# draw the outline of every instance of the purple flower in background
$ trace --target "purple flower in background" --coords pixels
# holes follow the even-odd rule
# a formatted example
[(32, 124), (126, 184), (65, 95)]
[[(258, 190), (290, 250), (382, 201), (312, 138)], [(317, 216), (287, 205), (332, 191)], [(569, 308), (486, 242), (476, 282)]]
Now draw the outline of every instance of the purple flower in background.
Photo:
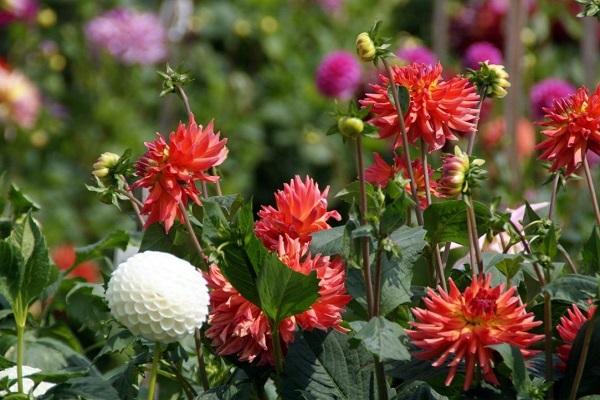
[(342, 99), (350, 99), (360, 84), (361, 78), (361, 67), (355, 56), (351, 53), (343, 51), (334, 51), (326, 56), (321, 62), (316, 72), (316, 85), (322, 95), (330, 97), (336, 97)]
[(328, 12), (334, 13), (338, 11), (342, 8), (343, 4), (343, 0), (316, 0), (316, 2), (323, 11)]
[(0, 2), (0, 27), (16, 21), (21, 21), (34, 22), (38, 11), (39, 5), (37, 0), (5, 0)]
[(417, 63), (425, 64), (429, 65), (433, 65), (437, 64), (438, 60), (437, 56), (430, 50), (426, 47), (422, 46), (416, 46), (412, 47), (406, 47), (401, 49), (396, 52), (397, 56), (408, 64)]
[(123, 8), (116, 8), (96, 17), (87, 24), (85, 31), (89, 43), (95, 48), (104, 50), (125, 64), (137, 64), (148, 65), (164, 60), (167, 55), (167, 35), (166, 30), (157, 16), (151, 13), (141, 12)]
[(566, 81), (558, 78), (547, 78), (537, 83), (531, 88), (530, 97), (531, 109), (535, 118), (542, 118), (544, 115), (544, 108), (552, 106), (554, 100), (560, 98), (565, 97), (575, 92), (576, 89), (573, 85)]
[(466, 49), (463, 60), (465, 67), (478, 70), (480, 62), (487, 61), (491, 64), (503, 64), (503, 59), (502, 52), (494, 45), (488, 42), (477, 42), (472, 44)]

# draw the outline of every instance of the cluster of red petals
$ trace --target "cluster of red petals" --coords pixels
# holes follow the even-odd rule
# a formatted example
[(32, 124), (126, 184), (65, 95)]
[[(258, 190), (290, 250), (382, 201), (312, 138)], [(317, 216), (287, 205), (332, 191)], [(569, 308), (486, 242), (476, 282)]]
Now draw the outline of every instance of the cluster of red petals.
[(284, 184), (284, 188), (275, 193), (275, 206), (263, 206), (258, 213), (259, 219), (255, 225), (255, 233), (267, 248), (273, 251), (277, 248), (280, 236), (287, 235), (293, 239), (299, 239), (302, 244), (310, 241), (312, 233), (331, 228), (327, 221), (330, 217), (338, 221), (342, 218), (336, 210), (327, 211), (327, 198), (329, 187), (325, 187), (322, 193), (313, 179), (307, 176), (304, 181), (297, 175), (288, 183)]
[(535, 321), (532, 313), (528, 313), (514, 287), (505, 290), (503, 285), (491, 288), (491, 276), (487, 275), (473, 280), (462, 294), (451, 278), (449, 282), (449, 293), (438, 287), (437, 293), (430, 288), (424, 300), (425, 308), (413, 308), (413, 313), (417, 322), (412, 323), (414, 329), (406, 331), (415, 346), (422, 350), (416, 356), (422, 359), (431, 360), (434, 367), (438, 367), (447, 363), (449, 370), (445, 383), (450, 385), (456, 374), (460, 363), (464, 361), (466, 372), (464, 383), (465, 391), (471, 386), (476, 365), (480, 366), (484, 380), (493, 384), (499, 384), (493, 370), (493, 350), (487, 346), (503, 343), (517, 346), (526, 358), (536, 353), (527, 348), (544, 337), (533, 334), (528, 330), (540, 325), (541, 321)]
[[(400, 172), (405, 179), (409, 179), (409, 175), (405, 161), (401, 158), (395, 155), (393, 164), (389, 164), (383, 159), (379, 153), (373, 153), (374, 159), (372, 165), (365, 169), (365, 180), (371, 184), (384, 188)], [(414, 177), (417, 187), (417, 194), (420, 208), (424, 209), (428, 207), (426, 191), (424, 168), (420, 160), (413, 160), (411, 163), (413, 169)], [(432, 179), (433, 171), (429, 165), (428, 170), (430, 189), (432, 195), (437, 197), (437, 182)], [(410, 181), (405, 187), (406, 192), (411, 195)]]
[(581, 327), (593, 316), (597, 307), (594, 305), (590, 305), (585, 315), (574, 303), (571, 308), (567, 310), (567, 315), (561, 317), (559, 325), (556, 328), (563, 343), (558, 347), (557, 352), (559, 358), (561, 362), (558, 365), (560, 369), (565, 370), (573, 344)]
[[(236, 355), (242, 361), (255, 362), (259, 365), (273, 365), (271, 332), (267, 318), (258, 307), (246, 299), (225, 279), (217, 266), (213, 265), (205, 276), (211, 290), (210, 295), (211, 312), (209, 316), (210, 328), (205, 332), (220, 355)], [(325, 330), (330, 328), (345, 331), (341, 326), (343, 309), (352, 298), (345, 292), (345, 269), (341, 259), (318, 255), (312, 256), (308, 251), (308, 243), (302, 244), (299, 239), (292, 239), (288, 236), (279, 238), (277, 252), (282, 262), (295, 271), (305, 274), (315, 271), (319, 280), (319, 298), (307, 311), (288, 318), (281, 322), (280, 331), (283, 350), (294, 338), (294, 333), (297, 325), (306, 330), (318, 329)]]
[(134, 188), (148, 188), (150, 192), (142, 209), (142, 213), (148, 216), (145, 227), (157, 222), (163, 223), (166, 231), (170, 230), (176, 218), (181, 222), (183, 218), (179, 205), (187, 205), (190, 200), (197, 204), (201, 204), (200, 197), (200, 191), (196, 185), (197, 182), (216, 182), (219, 178), (208, 173), (211, 168), (224, 162), (228, 152), (226, 147), (227, 139), (221, 139), (219, 133), (214, 133), (212, 120), (205, 129), (195, 123), (194, 117), (190, 113), (188, 126), (180, 123), (175, 132), (171, 132), (168, 143), (160, 133), (154, 141), (144, 143), (148, 151), (136, 162), (136, 173), (139, 179), (133, 184)]
[(579, 88), (574, 94), (554, 101), (552, 107), (545, 109), (547, 119), (539, 125), (546, 127), (542, 132), (545, 137), (544, 141), (537, 145), (537, 149), (542, 151), (540, 158), (552, 162), (551, 169), (553, 171), (565, 167), (567, 174), (571, 174), (581, 165), (588, 150), (600, 155), (600, 86), (589, 96), (587, 89), (583, 87)]
[[(51, 255), (53, 262), (55, 263), (59, 270), (64, 271), (70, 269), (76, 263), (76, 252), (74, 246), (69, 244), (63, 244), (53, 249)], [(81, 278), (90, 283), (98, 283), (101, 279), (100, 268), (94, 261), (87, 261), (77, 265), (77, 266), (70, 271), (69, 276), (72, 277)]]
[[(479, 97), (474, 86), (465, 78), (457, 76), (443, 81), (441, 64), (431, 65), (414, 63), (407, 66), (401, 67), (396, 66), (392, 67), (394, 84), (408, 88), (410, 98), (408, 110), (403, 110), (405, 116), (404, 121), (407, 131), (409, 142), (413, 143), (422, 138), (427, 145), (430, 152), (441, 149), (448, 140), (458, 140), (454, 133), (469, 134), (475, 132), (479, 113), (477, 105), (479, 101)], [(388, 78), (382, 74), (379, 78), (379, 84), (371, 85), (373, 93), (367, 93), (365, 98), (359, 101), (363, 108), (370, 108), (374, 116), (369, 122), (378, 127), (380, 136), (384, 138), (397, 135), (395, 147), (400, 146), (399, 129), (399, 122), (396, 110), (388, 92), (389, 82)]]

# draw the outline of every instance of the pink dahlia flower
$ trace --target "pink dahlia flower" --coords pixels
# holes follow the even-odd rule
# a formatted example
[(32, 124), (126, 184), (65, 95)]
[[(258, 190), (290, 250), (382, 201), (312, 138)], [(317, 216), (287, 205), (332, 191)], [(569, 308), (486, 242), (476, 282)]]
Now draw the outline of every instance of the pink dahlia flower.
[(16, 21), (32, 22), (35, 21), (39, 7), (38, 0), (5, 0), (0, 3), (0, 27)]
[(402, 60), (407, 64), (417, 63), (430, 65), (434, 65), (438, 63), (438, 58), (431, 50), (426, 47), (422, 46), (414, 46), (412, 47), (406, 47), (401, 49), (397, 51), (397, 57)]
[(322, 95), (329, 97), (334, 97), (346, 100), (352, 97), (359, 86), (361, 81), (361, 68), (359, 62), (353, 54), (343, 51), (336, 51), (327, 55), (321, 62), (316, 72), (316, 84), (319, 91)]
[(35, 124), (41, 105), (41, 96), (36, 86), (24, 75), (20, 72), (12, 69), (5, 64), (0, 63), (0, 121), (4, 121), (11, 122), (23, 128), (31, 128)]
[(477, 42), (470, 45), (465, 52), (463, 61), (465, 66), (472, 69), (478, 69), (480, 62), (488, 61), (491, 64), (503, 64), (503, 59), (502, 52), (495, 46), (491, 43), (487, 42)]
[(576, 89), (573, 85), (566, 81), (558, 78), (547, 78), (537, 83), (531, 88), (530, 95), (530, 99), (531, 109), (535, 118), (543, 118), (545, 109), (552, 107), (554, 101), (568, 96), (575, 93)]
[(151, 13), (141, 12), (123, 8), (115, 8), (95, 18), (88, 23), (85, 30), (88, 41), (94, 49), (98, 49), (106, 51), (122, 63), (131, 64), (151, 65), (164, 60), (167, 55), (167, 32), (157, 16)]

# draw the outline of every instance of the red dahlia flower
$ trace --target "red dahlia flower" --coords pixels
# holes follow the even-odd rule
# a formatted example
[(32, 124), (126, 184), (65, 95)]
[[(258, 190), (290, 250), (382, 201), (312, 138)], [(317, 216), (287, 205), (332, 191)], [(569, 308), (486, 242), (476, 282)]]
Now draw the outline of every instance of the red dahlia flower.
[[(405, 165), (405, 161), (399, 157), (395, 156), (393, 165), (388, 164), (378, 153), (374, 153), (374, 163), (365, 170), (365, 180), (374, 185), (381, 187), (385, 187), (400, 172), (405, 179), (409, 179), (409, 175)], [(426, 192), (424, 169), (420, 160), (413, 160), (412, 164), (414, 176), (417, 187), (417, 193), (420, 209), (428, 208)], [(437, 182), (432, 179), (433, 171), (428, 165), (428, 172), (430, 180), (430, 190), (432, 195), (437, 196)], [(411, 194), (410, 182), (405, 185), (406, 193)]]
[(591, 305), (588, 309), (585, 316), (581, 311), (574, 303), (571, 309), (567, 309), (567, 315), (561, 317), (559, 325), (556, 328), (563, 343), (563, 344), (558, 347), (557, 352), (560, 359), (559, 368), (565, 370), (573, 344), (581, 327), (593, 316), (597, 308), (595, 305)]
[(222, 163), (226, 158), (228, 151), (226, 147), (227, 139), (220, 139), (219, 133), (214, 133), (212, 120), (205, 128), (196, 124), (194, 117), (190, 113), (188, 126), (180, 123), (175, 132), (171, 132), (168, 144), (159, 133), (154, 141), (145, 143), (147, 150), (143, 157), (138, 160), (136, 164), (137, 175), (139, 179), (134, 183), (133, 188), (141, 187), (148, 188), (150, 193), (143, 206), (142, 213), (149, 215), (145, 228), (155, 222), (162, 222), (167, 232), (171, 229), (175, 219), (184, 221), (178, 206), (181, 202), (185, 207), (190, 200), (197, 204), (201, 204), (199, 190), (195, 182), (216, 182), (220, 177), (208, 175), (209, 169)]
[(573, 173), (581, 164), (588, 150), (600, 155), (600, 85), (590, 97), (585, 87), (579, 88), (574, 94), (554, 101), (552, 107), (546, 109), (546, 120), (539, 124), (546, 128), (542, 132), (546, 137), (544, 141), (536, 146), (543, 151), (539, 158), (553, 162), (551, 168), (552, 172), (565, 166), (567, 175)]
[[(216, 265), (212, 265), (205, 276), (209, 285), (211, 312), (209, 316), (210, 328), (205, 332), (220, 355), (237, 355), (241, 361), (256, 362), (260, 365), (273, 365), (271, 332), (267, 318), (258, 307), (243, 297), (224, 277)], [(296, 325), (306, 330), (319, 329), (325, 330), (331, 328), (344, 332), (341, 326), (342, 314), (346, 305), (352, 298), (345, 291), (345, 268), (340, 259), (317, 255), (313, 256), (308, 253), (308, 243), (302, 244), (299, 239), (291, 239), (287, 236), (278, 241), (278, 253), (282, 262), (295, 271), (306, 274), (315, 270), (319, 281), (319, 297), (306, 312), (284, 319), (280, 325), (281, 342), (284, 349), (293, 341)]]
[[(447, 140), (458, 140), (454, 133), (467, 134), (475, 132), (479, 112), (477, 106), (480, 97), (476, 92), (476, 88), (465, 78), (456, 76), (445, 82), (442, 78), (442, 64), (433, 65), (419, 64), (415, 63), (404, 67), (393, 66), (394, 83), (407, 88), (410, 95), (408, 110), (403, 110), (405, 117), (405, 123), (409, 142), (413, 143), (422, 138), (428, 144), (430, 152), (442, 148)], [(367, 93), (365, 98), (359, 101), (363, 108), (370, 107), (374, 117), (369, 121), (379, 128), (380, 137), (384, 138), (392, 136), (399, 132), (399, 124), (396, 111), (388, 92), (388, 78), (384, 75), (379, 75), (379, 84), (371, 85), (374, 93)], [(395, 147), (401, 146), (398, 134)]]
[[(64, 271), (73, 267), (76, 261), (76, 252), (74, 246), (69, 244), (63, 244), (53, 249), (51, 255), (53, 262), (55, 263), (59, 270)], [(93, 283), (100, 282), (101, 278), (100, 268), (94, 261), (86, 261), (79, 264), (69, 273), (69, 277), (77, 278), (81, 278), (88, 282)]]
[(422, 359), (431, 360), (434, 367), (442, 366), (448, 361), (449, 371), (445, 383), (450, 385), (456, 374), (459, 364), (464, 361), (466, 370), (464, 391), (471, 387), (476, 363), (481, 369), (485, 380), (493, 384), (499, 384), (493, 370), (494, 363), (492, 359), (493, 351), (488, 345), (504, 343), (519, 347), (525, 358), (536, 353), (526, 348), (544, 337), (526, 332), (542, 323), (534, 320), (533, 314), (527, 312), (514, 287), (504, 290), (504, 285), (490, 287), (491, 276), (487, 275), (473, 280), (462, 294), (451, 279), (449, 279), (450, 288), (449, 293), (438, 287), (438, 294), (430, 288), (424, 300), (426, 308), (412, 308), (416, 321), (412, 324), (415, 329), (406, 331), (415, 346), (422, 350), (417, 356)]
[(255, 233), (268, 249), (275, 250), (279, 242), (279, 236), (286, 235), (293, 239), (298, 238), (303, 244), (310, 241), (312, 233), (332, 227), (326, 222), (330, 218), (340, 221), (341, 217), (337, 211), (327, 211), (327, 198), (329, 187), (326, 187), (322, 193), (313, 179), (307, 176), (303, 182), (299, 176), (295, 176), (289, 183), (284, 184), (284, 188), (275, 193), (276, 206), (263, 206), (258, 213), (259, 219), (255, 225)]

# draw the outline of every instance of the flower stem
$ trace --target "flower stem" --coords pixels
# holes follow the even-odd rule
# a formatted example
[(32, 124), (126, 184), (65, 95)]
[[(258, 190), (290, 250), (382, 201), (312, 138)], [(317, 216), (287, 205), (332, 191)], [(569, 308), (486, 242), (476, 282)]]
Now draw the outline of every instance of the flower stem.
[(204, 390), (207, 391), (210, 387), (206, 371), (206, 368), (203, 355), (202, 344), (202, 338), (200, 329), (196, 328), (194, 332), (194, 336), (195, 346), (198, 364), (198, 373), (200, 381)]
[(407, 170), (409, 175), (411, 192), (412, 197), (415, 204), (415, 211), (417, 218), (418, 225), (423, 225), (423, 215), (419, 205), (416, 186), (409, 149), (409, 144), (404, 119), (404, 114), (400, 104), (399, 98), (394, 79), (393, 72), (390, 65), (384, 57), (382, 61), (387, 73), (389, 81), (389, 84), (392, 88), (392, 96), (394, 100), (396, 110), (400, 128), (399, 134), (402, 139), (403, 152)]
[(577, 368), (574, 379), (572, 384), (570, 393), (569, 400), (576, 400), (579, 387), (583, 374), (588, 355), (595, 324), (596, 324), (596, 319), (600, 312), (595, 312), (587, 324), (584, 336), (583, 345), (579, 358)]
[[(467, 213), (467, 230), (469, 241), (469, 258), (471, 265), (472, 271), (472, 275), (474, 278), (477, 274), (477, 261), (474, 249), (473, 241), (473, 237), (471, 221)], [(449, 248), (450, 241), (449, 243), (448, 241), (447, 247)]]
[(593, 181), (587, 157), (583, 156), (583, 162), (586, 180), (590, 194), (592, 199), (592, 203), (594, 210), (596, 220), (596, 224), (600, 226), (600, 209), (598, 205), (598, 201), (594, 187)]
[[(364, 165), (362, 149), (362, 137), (358, 136), (355, 141), (356, 149), (357, 170), (359, 182), (359, 198), (360, 222), (363, 226), (367, 224), (367, 198), (365, 186)], [(369, 316), (373, 315), (374, 308), (373, 295), (373, 285), (371, 275), (369, 251), (369, 238), (364, 236), (361, 240), (362, 266), (365, 284), (367, 301), (367, 307)]]
[(471, 196), (464, 195), (466, 202), (467, 219), (470, 220), (471, 230), (471, 246), (473, 247), (479, 275), (484, 275), (484, 269), (482, 260), (481, 251), (479, 245), (479, 236), (477, 230), (477, 225)]
[(206, 261), (206, 257), (201, 245), (197, 237), (193, 228), (187, 211), (185, 207), (181, 201), (179, 203), (179, 208), (184, 220), (188, 233), (201, 260), (200, 266), (203, 271), (207, 271)]
[[(523, 234), (520, 229), (513, 221), (509, 220), (509, 223), (517, 234), (526, 251), (529, 255), (533, 255), (531, 249), (527, 240)], [(533, 267), (539, 282), (541, 286), (545, 286), (546, 282), (544, 275), (540, 266), (537, 262), (533, 262)]]
[(379, 400), (388, 400), (387, 383), (385, 377), (385, 373), (383, 365), (376, 355), (374, 356), (375, 366), (375, 372), (378, 390), (378, 396)]
[[(421, 138), (421, 159), (422, 165), (425, 184), (426, 197), (427, 207), (432, 203), (431, 194), (430, 181), (428, 167), (428, 159), (427, 155), (428, 145)], [(446, 280), (444, 272), (444, 264), (442, 260), (439, 245), (439, 244), (435, 242), (433, 250), (435, 261), (436, 273), (438, 282), (446, 292), (447, 289)], [(417, 208), (419, 205), (417, 202)]]
[(382, 266), (383, 244), (382, 245), (383, 238), (379, 237), (378, 244), (375, 256), (375, 268), (374, 291), (373, 315), (378, 316), (380, 312), (381, 293), (382, 277)]
[(574, 262), (566, 250), (562, 245), (558, 244), (557, 248), (561, 253), (565, 259), (570, 269), (573, 274), (578, 274), (578, 271), (576, 266)]
[[(545, 345), (545, 379), (547, 383), (552, 384), (554, 380), (553, 375), (554, 366), (553, 365), (553, 348), (552, 337), (553, 339), (552, 331), (553, 327), (552, 322), (552, 307), (550, 295), (546, 290), (544, 293), (544, 323)], [(551, 388), (548, 392), (548, 398), (551, 400), (553, 397), (553, 392)]]
[(478, 113), (476, 129), (469, 137), (468, 142), (467, 149), (467, 153), (470, 157), (471, 156), (473, 151), (475, 140), (479, 127), (482, 105), (485, 99), (485, 95), (481, 90), (479, 94), (480, 98), (477, 109), (478, 109)]
[(157, 342), (155, 345), (152, 361), (150, 372), (150, 376), (147, 400), (155, 400), (155, 392), (159, 363), (161, 356), (161, 350), (160, 346)]
[(281, 346), (279, 326), (274, 322), (276, 321), (271, 321), (270, 324), (271, 326), (272, 336), (273, 354), (276, 373), (279, 378), (283, 372), (283, 356)]
[(558, 189), (558, 185), (560, 181), (560, 173), (556, 171), (553, 181), (552, 189), (549, 207), (548, 214), (548, 219), (551, 220), (553, 219), (554, 210), (555, 206), (557, 193)]
[[(24, 393), (23, 374), (24, 350), (24, 339), (26, 320), (26, 312), (25, 314), (25, 318), (23, 318), (19, 315), (15, 314), (16, 325), (17, 341), (17, 375), (18, 393)], [(18, 314), (22, 314), (24, 313), (19, 311)]]

